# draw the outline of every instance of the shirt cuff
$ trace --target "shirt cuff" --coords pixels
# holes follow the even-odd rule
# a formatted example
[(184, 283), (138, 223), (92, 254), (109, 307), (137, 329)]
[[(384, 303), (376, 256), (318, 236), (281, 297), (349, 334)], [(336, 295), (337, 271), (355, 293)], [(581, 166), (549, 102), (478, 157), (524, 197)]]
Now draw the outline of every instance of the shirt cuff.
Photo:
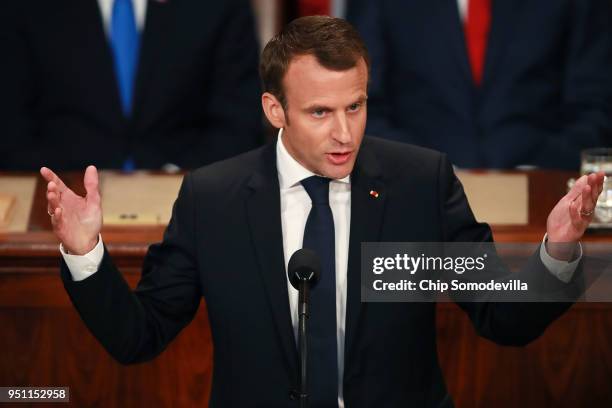
[(84, 255), (76, 255), (68, 254), (64, 249), (63, 245), (60, 243), (59, 250), (71, 274), (74, 281), (82, 281), (95, 273), (98, 269), (101, 263), (104, 253), (104, 248), (101, 235), (99, 233), (98, 242), (94, 248), (88, 253)]
[(569, 283), (582, 257), (583, 253), (581, 244), (578, 241), (579, 255), (575, 260), (568, 262), (556, 259), (550, 256), (546, 250), (547, 234), (545, 234), (540, 247), (540, 257), (542, 262), (548, 271), (564, 283)]

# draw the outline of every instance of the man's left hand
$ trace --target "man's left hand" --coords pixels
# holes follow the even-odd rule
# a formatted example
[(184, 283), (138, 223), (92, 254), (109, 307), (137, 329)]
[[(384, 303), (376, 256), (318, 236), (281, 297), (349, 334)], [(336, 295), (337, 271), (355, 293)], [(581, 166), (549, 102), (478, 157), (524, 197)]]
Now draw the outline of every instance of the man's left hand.
[(547, 228), (548, 242), (553, 243), (575, 243), (580, 240), (589, 224), (592, 220), (598, 198), (603, 189), (604, 175), (603, 171), (582, 176), (578, 179), (568, 193), (558, 202), (549, 215), (547, 221)]

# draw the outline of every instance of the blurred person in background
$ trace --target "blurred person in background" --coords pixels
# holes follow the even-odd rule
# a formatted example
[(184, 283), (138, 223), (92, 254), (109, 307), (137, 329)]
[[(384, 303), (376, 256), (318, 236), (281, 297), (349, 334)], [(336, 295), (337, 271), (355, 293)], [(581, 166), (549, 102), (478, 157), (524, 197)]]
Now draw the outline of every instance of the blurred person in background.
[(262, 119), (259, 102), (258, 47), (250, 3), (246, 0), (230, 0), (215, 2), (192, 0), (65, 0), (61, 1), (22, 0), (2, 3), (0, 7), (0, 44), (5, 56), (0, 66), (0, 169), (37, 169), (43, 161), (61, 170), (80, 169), (88, 163), (96, 163), (99, 167), (124, 169), (195, 168), (254, 148), (262, 141), (261, 128)]
[(612, 62), (612, 2), (608, 0), (439, 0), (393, 0), (363, 1), (348, 1), (348, 17), (359, 29), (371, 53), (372, 66), (367, 134), (417, 144), (446, 152), (455, 166), (471, 168), (512, 168), (520, 166), (567, 169), (579, 169), (580, 150), (608, 143), (611, 126)]

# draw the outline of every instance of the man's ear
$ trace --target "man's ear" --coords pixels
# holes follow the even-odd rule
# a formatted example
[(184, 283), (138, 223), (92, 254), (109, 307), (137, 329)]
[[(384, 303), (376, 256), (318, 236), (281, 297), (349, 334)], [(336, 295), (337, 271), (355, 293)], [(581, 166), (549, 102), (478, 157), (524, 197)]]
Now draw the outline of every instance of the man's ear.
[(282, 128), (286, 127), (286, 120), (284, 108), (280, 102), (275, 96), (268, 92), (263, 93), (261, 98), (263, 110), (266, 117), (273, 127), (278, 128)]

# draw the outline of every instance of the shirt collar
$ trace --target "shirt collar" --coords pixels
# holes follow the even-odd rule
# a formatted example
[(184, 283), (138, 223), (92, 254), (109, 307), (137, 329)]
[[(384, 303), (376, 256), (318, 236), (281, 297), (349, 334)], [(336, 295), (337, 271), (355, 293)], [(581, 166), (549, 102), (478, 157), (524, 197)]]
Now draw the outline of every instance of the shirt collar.
[[(276, 148), (277, 166), (280, 188), (285, 189), (292, 187), (300, 183), (304, 179), (316, 175), (316, 174), (302, 166), (287, 150), (282, 141), (283, 132), (283, 128), (279, 129)], [(335, 179), (331, 182), (338, 182), (348, 184), (350, 184), (350, 175), (348, 175), (341, 179)]]

